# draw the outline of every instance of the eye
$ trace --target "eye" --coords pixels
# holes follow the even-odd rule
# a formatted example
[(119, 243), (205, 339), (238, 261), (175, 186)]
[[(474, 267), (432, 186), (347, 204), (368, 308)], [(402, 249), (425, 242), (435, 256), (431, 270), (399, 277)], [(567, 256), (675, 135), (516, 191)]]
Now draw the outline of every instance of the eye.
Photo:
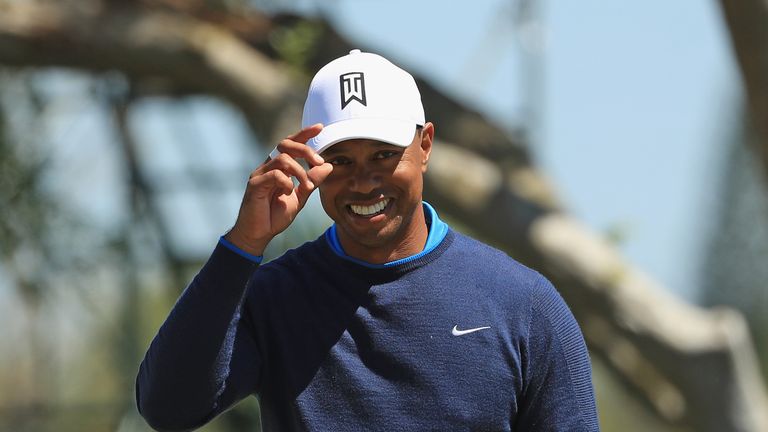
[(346, 157), (342, 156), (338, 156), (338, 157), (333, 158), (327, 162), (335, 166), (346, 165), (350, 163), (351, 163), (350, 159)]
[(397, 151), (389, 150), (385, 150), (378, 152), (375, 154), (373, 159), (376, 160), (386, 159), (394, 156), (398, 154), (398, 152)]

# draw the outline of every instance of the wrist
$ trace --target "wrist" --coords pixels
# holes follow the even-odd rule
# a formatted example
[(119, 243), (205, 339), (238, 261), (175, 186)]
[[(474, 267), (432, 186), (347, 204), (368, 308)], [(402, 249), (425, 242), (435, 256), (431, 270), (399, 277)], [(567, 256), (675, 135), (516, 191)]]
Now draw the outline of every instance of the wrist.
[(271, 239), (251, 239), (239, 233), (235, 227), (223, 236), (223, 238), (236, 247), (249, 254), (255, 256), (262, 256), (266, 247)]

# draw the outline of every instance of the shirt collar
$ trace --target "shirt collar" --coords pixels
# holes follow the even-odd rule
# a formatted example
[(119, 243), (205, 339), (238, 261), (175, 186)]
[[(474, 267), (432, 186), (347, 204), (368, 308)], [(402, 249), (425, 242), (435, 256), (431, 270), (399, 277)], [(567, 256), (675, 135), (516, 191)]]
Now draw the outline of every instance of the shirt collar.
[(436, 248), (445, 238), (449, 229), (448, 225), (440, 219), (437, 213), (433, 207), (424, 200), (422, 203), (428, 228), (428, 237), (424, 249), (420, 252), (414, 255), (382, 264), (373, 264), (351, 257), (345, 253), (338, 238), (337, 228), (335, 222), (325, 233), (325, 237), (333, 252), (342, 258), (372, 268), (382, 268), (396, 266), (419, 258), (427, 254)]

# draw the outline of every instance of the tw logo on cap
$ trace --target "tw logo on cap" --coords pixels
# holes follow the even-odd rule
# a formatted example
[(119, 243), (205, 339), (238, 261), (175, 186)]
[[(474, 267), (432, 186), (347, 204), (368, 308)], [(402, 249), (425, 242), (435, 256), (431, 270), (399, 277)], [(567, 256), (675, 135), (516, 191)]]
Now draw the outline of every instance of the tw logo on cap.
[(366, 100), (364, 76), (363, 72), (351, 72), (340, 75), (341, 110), (343, 110), (351, 101), (356, 100), (364, 106), (367, 106)]

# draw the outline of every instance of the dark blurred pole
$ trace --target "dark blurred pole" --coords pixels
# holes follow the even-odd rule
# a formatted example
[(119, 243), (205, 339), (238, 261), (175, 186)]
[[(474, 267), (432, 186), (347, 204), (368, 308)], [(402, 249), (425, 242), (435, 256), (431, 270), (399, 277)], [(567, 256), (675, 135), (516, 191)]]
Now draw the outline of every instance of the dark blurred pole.
[(732, 44), (741, 72), (748, 102), (750, 109), (750, 117), (759, 138), (750, 142), (755, 154), (761, 162), (764, 182), (768, 182), (768, 0), (720, 0), (725, 20), (729, 30)]
[[(744, 313), (754, 333), (757, 350), (761, 353), (763, 376), (768, 378), (768, 268), (765, 264), (768, 259), (768, 183), (764, 182), (760, 165), (755, 159), (748, 142), (760, 139), (746, 115), (737, 117), (732, 126), (733, 131), (724, 141), (724, 157), (719, 161), (718, 172), (722, 173), (719, 188), (711, 192), (718, 205), (709, 237), (702, 270), (703, 302), (709, 305), (722, 304), (731, 305)], [(734, 111), (743, 111), (747, 108), (739, 100), (734, 106)]]
[[(140, 282), (137, 276), (140, 269), (134, 255), (141, 252), (133, 250), (132, 243), (133, 232), (140, 228), (144, 217), (145, 199), (141, 186), (144, 181), (138, 168), (136, 151), (133, 139), (128, 129), (126, 115), (129, 105), (127, 95), (118, 93), (120, 89), (108, 89), (106, 103), (112, 105), (106, 109), (111, 109), (116, 126), (118, 142), (127, 166), (128, 178), (126, 182), (129, 186), (130, 216), (115, 240), (115, 247), (122, 262), (119, 271), (122, 284), (122, 297), (118, 331), (122, 336), (113, 341), (115, 346), (112, 351), (115, 359), (123, 393), (119, 395), (123, 403), (122, 412), (130, 412), (135, 410), (135, 403), (132, 396), (135, 376), (142, 353), (140, 334), (141, 313)], [(114, 421), (119, 421), (122, 416), (116, 416)]]
[[(36, 157), (34, 149), (26, 149), (27, 155), (21, 155), (18, 146), (14, 143), (10, 127), (6, 122), (5, 105), (0, 104), (0, 190), (0, 258), (4, 275), (20, 299), (23, 310), (18, 315), (20, 320), (11, 324), (23, 328), (25, 337), (15, 349), (15, 361), (26, 365), (12, 381), (20, 385), (1, 390), (8, 395), (13, 406), (11, 415), (3, 422), (13, 428), (30, 429), (41, 427), (50, 415), (50, 396), (46, 390), (54, 380), (54, 368), (51, 363), (50, 332), (45, 323), (46, 282), (50, 282), (49, 266), (52, 253), (46, 242), (50, 230), (48, 218), (54, 213), (55, 207), (43, 192), (44, 160)], [(40, 107), (32, 103), (33, 115), (38, 115)]]
[(137, 224), (141, 221), (147, 221), (157, 234), (163, 258), (166, 262), (172, 278), (171, 284), (182, 289), (187, 283), (186, 276), (184, 272), (184, 261), (177, 254), (174, 248), (168, 224), (173, 222), (164, 218), (156, 196), (153, 184), (145, 175), (139, 157), (137, 143), (129, 126), (128, 117), (131, 104), (131, 96), (127, 93), (115, 95), (112, 100), (112, 109), (120, 148), (126, 165), (131, 194), (132, 220)]
[(520, 88), (524, 104), (522, 117), (531, 154), (541, 153), (543, 146), (546, 144), (542, 138), (543, 118), (546, 100), (546, 58), (548, 46), (548, 30), (543, 11), (546, 9), (546, 2), (542, 0), (518, 0), (514, 26), (517, 33), (520, 55), (520, 67), (521, 71)]

